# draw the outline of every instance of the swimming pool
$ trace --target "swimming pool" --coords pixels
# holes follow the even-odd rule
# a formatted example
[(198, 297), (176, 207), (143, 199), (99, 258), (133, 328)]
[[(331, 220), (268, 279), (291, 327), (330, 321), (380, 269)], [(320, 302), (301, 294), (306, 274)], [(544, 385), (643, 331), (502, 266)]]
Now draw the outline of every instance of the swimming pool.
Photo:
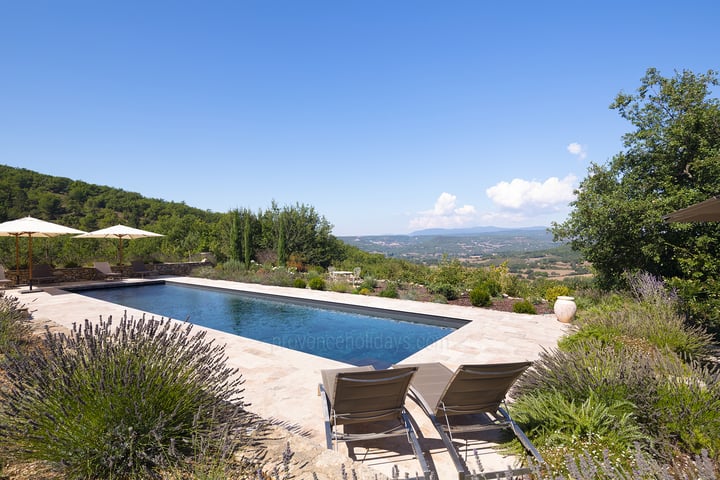
[(254, 297), (230, 291), (164, 284), (137, 287), (109, 288), (78, 291), (76, 293), (149, 312), (178, 320), (187, 320), (195, 324), (307, 353), (356, 365), (373, 365), (377, 368), (385, 368), (436, 342), (456, 329), (450, 327), (426, 324), (362, 314), (357, 312), (347, 312)]

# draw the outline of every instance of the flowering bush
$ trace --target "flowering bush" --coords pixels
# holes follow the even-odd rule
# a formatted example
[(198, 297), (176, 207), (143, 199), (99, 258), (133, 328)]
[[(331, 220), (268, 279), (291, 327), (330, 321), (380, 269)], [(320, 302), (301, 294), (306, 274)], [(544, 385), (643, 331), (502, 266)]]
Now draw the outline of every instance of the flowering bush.
[(192, 458), (199, 451), (221, 458), (227, 457), (245, 437), (244, 432), (258, 420), (245, 411), (241, 395), (243, 381), (236, 371), (225, 366), (224, 348), (204, 340), (204, 333), (191, 335), (191, 325), (163, 320), (135, 320), (123, 318), (115, 328), (110, 319), (94, 325), (86, 320), (84, 327), (75, 327), (69, 336), (47, 333), (42, 347), (16, 351), (2, 362), (11, 386), (0, 403), (0, 445), (8, 456), (23, 460), (45, 460), (64, 466), (69, 478), (151, 478), (161, 469), (174, 466)]

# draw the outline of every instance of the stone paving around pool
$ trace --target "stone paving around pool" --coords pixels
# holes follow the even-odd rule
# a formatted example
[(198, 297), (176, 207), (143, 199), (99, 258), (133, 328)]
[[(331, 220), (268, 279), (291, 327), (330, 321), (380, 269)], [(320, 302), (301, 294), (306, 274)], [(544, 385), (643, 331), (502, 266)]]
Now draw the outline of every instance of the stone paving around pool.
[[(464, 363), (490, 363), (535, 360), (543, 350), (555, 348), (558, 340), (572, 327), (557, 321), (554, 315), (525, 315), (475, 308), (329, 292), (183, 277), (165, 277), (165, 282), (291, 297), (295, 298), (459, 319), (467, 321), (466, 325), (401, 362), (406, 363), (441, 362), (452, 370)], [(196, 330), (207, 330), (210, 337), (227, 346), (228, 366), (238, 368), (245, 380), (245, 400), (250, 403), (249, 411), (288, 427), (299, 440), (305, 461), (317, 465), (318, 478), (340, 478), (339, 463), (349, 463), (347, 447), (341, 446), (338, 453), (326, 451), (323, 419), (318, 389), (321, 369), (343, 367), (347, 364), (197, 326)], [(69, 292), (51, 286), (35, 293), (19, 294), (20, 289), (8, 289), (7, 294), (17, 296), (28, 308), (37, 322), (50, 321), (67, 328), (86, 319), (96, 322), (99, 318), (149, 315), (158, 318), (163, 316), (155, 312), (143, 312)], [(358, 478), (375, 478), (375, 471), (390, 477), (394, 466), (398, 467), (403, 479), (405, 471), (414, 475), (418, 468), (410, 449), (402, 445), (384, 444), (388, 450), (355, 448), (354, 455), (364, 463), (357, 468)], [(429, 421), (414, 403), (408, 400), (407, 407), (421, 431), (421, 444), (428, 460), (439, 480), (457, 478), (452, 462)], [(468, 464), (477, 470), (473, 452), (480, 453), (484, 470), (503, 470), (516, 459), (498, 455), (491, 442), (471, 442)], [(142, 282), (137, 279), (125, 279), (124, 283)]]

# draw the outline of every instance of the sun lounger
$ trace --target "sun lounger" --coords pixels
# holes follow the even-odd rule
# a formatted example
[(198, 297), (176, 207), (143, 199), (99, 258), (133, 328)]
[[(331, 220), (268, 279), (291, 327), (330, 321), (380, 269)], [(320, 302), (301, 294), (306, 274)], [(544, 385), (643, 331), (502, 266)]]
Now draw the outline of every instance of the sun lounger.
[(105, 280), (118, 279), (122, 276), (119, 272), (113, 272), (110, 267), (109, 262), (94, 262), (94, 268), (98, 271), (103, 275)]
[(144, 262), (140, 260), (131, 261), (132, 270), (135, 275), (139, 275), (142, 279), (146, 276), (154, 276), (158, 275), (156, 271), (148, 269)]
[(341, 369), (322, 370), (322, 382), (319, 387), (324, 415), (327, 446), (328, 449), (336, 448), (338, 442), (352, 442), (379, 439), (398, 436), (406, 436), (421, 467), (425, 478), (429, 478), (429, 469), (420, 447), (415, 430), (405, 409), (404, 404), (411, 378), (417, 369), (413, 367), (388, 370), (375, 370), (372, 366)]
[(32, 267), (32, 279), (33, 283), (49, 282), (52, 283), (55, 279), (53, 269), (50, 265), (46, 264), (39, 264)]
[[(452, 458), (458, 473), (459, 480), (469, 477), (469, 469), (460, 456), (453, 442), (453, 434), (502, 429), (512, 432), (529, 454), (537, 463), (543, 463), (542, 457), (521, 429), (510, 416), (505, 405), (506, 395), (516, 380), (531, 366), (531, 362), (517, 362), (517, 363), (462, 365), (454, 372), (440, 363), (405, 365), (398, 365), (392, 368), (399, 368), (411, 366), (419, 369), (412, 380), (409, 396), (419, 404), (431, 420)], [(484, 478), (496, 478), (505, 475), (505, 470), (498, 472), (483, 472)], [(515, 474), (530, 473), (530, 468), (514, 469)]]
[(5, 273), (4, 267), (0, 264), (0, 284), (3, 288), (7, 288), (8, 285), (12, 282), (11, 280), (6, 278)]

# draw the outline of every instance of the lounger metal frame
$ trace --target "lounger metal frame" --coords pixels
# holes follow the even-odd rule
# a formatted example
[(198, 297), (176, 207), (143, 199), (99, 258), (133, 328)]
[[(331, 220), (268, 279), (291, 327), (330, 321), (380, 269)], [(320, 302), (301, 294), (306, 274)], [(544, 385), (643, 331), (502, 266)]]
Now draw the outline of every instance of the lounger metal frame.
[(120, 272), (112, 272), (109, 262), (94, 262), (93, 268), (101, 273), (104, 277), (105, 281), (106, 280), (118, 279), (122, 277)]
[[(409, 415), (404, 406), (396, 409), (381, 410), (346, 414), (335, 411), (329, 394), (321, 382), (318, 386), (318, 392), (322, 399), (322, 403), (327, 449), (337, 450), (339, 442), (350, 442), (379, 439), (405, 435), (422, 470), (425, 479), (429, 479), (431, 472), (423, 453), (416, 432)], [(396, 426), (380, 432), (352, 433), (340, 432), (337, 426), (349, 423), (356, 424), (379, 422), (394, 419), (399, 422)], [(375, 379), (351, 378), (344, 376), (341, 381), (360, 385), (365, 384), (369, 385), (383, 381), (401, 380), (406, 377), (408, 382), (417, 369), (413, 368), (407, 368), (396, 375), (379, 380)], [(379, 372), (368, 367), (367, 372)], [(402, 394), (403, 399), (406, 395), (407, 389)]]
[[(542, 456), (523, 431), (512, 418), (508, 412), (504, 397), (497, 406), (493, 402), (492, 407), (484, 408), (480, 406), (463, 409), (455, 409), (448, 407), (440, 400), (437, 410), (442, 413), (443, 419), (439, 419), (435, 408), (430, 406), (420, 391), (412, 385), (409, 390), (409, 395), (423, 410), (432, 422), (451, 458), (458, 474), (458, 479), (463, 480), (470, 477), (470, 473), (465, 462), (461, 457), (453, 442), (452, 433), (472, 432), (509, 429), (520, 442), (532, 459), (539, 464), (545, 463)], [(473, 414), (486, 414), (491, 423), (484, 423), (471, 425), (453, 426), (450, 418), (454, 415), (470, 415)], [(522, 362), (515, 364), (503, 364), (498, 367), (504, 367), (517, 368), (518, 376), (530, 366), (531, 362)], [(506, 478), (507, 470), (502, 471), (482, 472), (483, 478)], [(458, 368), (449, 381), (443, 396), (458, 373), (463, 369), (472, 369), (473, 365), (463, 365)], [(527, 467), (512, 469), (513, 474), (521, 475), (531, 473), (532, 469)], [(413, 365), (422, 368), (423, 364)]]

